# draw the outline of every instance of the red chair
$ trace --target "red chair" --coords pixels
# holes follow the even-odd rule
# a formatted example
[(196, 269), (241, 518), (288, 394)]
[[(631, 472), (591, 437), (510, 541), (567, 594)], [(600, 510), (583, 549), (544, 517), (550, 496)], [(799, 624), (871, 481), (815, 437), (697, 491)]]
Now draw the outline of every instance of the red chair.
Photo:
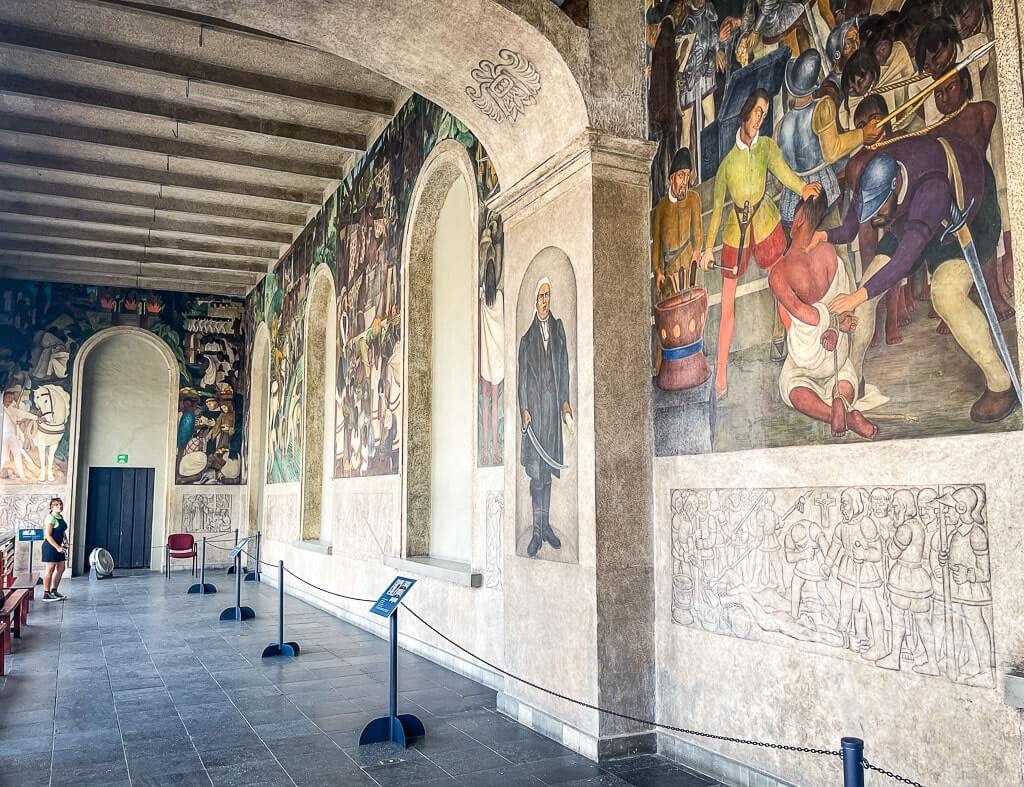
[(198, 554), (194, 537), (190, 534), (172, 534), (168, 537), (167, 546), (167, 558), (165, 570), (168, 577), (170, 576), (170, 563), (172, 558), (177, 559), (192, 559), (192, 576), (195, 576), (197, 567), (197, 558)]

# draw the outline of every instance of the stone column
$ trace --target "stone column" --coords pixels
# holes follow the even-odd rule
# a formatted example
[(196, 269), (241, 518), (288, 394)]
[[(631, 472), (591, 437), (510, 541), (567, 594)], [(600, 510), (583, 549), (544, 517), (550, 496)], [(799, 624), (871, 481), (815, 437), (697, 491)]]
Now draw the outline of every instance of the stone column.
[[(577, 699), (634, 716), (654, 717), (654, 623), (653, 592), (649, 238), (649, 169), (653, 146), (645, 141), (623, 139), (589, 131), (520, 182), (505, 188), (492, 205), (504, 218), (506, 251), (506, 471), (505, 576), (506, 665), (522, 677)], [(574, 346), (575, 436), (566, 438), (566, 470), (556, 479), (550, 519), (564, 542), (558, 551), (545, 544), (535, 557), (527, 556), (532, 504), (521, 456), (521, 414), (517, 403), (518, 351), (540, 274), (530, 262), (550, 258), (554, 252), (570, 260), (575, 280), (575, 321), (569, 343)], [(651, 729), (568, 703), (510, 680), (498, 701), (501, 709), (592, 758), (655, 748)], [(560, 319), (570, 311), (564, 284), (553, 287), (551, 313)], [(576, 508), (572, 523), (565, 520), (565, 512)]]

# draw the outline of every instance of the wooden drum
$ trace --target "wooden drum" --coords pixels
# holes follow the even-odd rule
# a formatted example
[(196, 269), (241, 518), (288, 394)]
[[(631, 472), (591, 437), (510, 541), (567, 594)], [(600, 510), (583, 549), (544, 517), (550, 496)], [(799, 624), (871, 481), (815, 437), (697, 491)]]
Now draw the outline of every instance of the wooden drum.
[(703, 287), (694, 286), (666, 298), (655, 305), (655, 322), (662, 354), (662, 363), (657, 379), (659, 387), (666, 390), (682, 390), (695, 387), (705, 382), (711, 374), (704, 354), (703, 333), (708, 309), (707, 292)]

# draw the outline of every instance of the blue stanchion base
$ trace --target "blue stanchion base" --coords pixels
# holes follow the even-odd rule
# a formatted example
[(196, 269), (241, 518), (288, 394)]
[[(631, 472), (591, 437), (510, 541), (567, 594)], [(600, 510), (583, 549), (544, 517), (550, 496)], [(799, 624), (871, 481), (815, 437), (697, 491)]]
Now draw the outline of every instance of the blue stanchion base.
[(195, 583), (188, 588), (187, 593), (192, 594), (212, 594), (217, 592), (216, 586), (211, 583)]
[(220, 621), (241, 620), (255, 619), (255, 614), (253, 609), (249, 607), (243, 606), (239, 608), (233, 606), (223, 610), (220, 615)]
[(267, 658), (280, 656), (293, 657), (299, 656), (300, 648), (297, 642), (287, 642), (285, 643), (271, 643), (262, 651), (262, 658)]
[(256, 581), (260, 581), (258, 574), (254, 571), (250, 571), (244, 575), (244, 581), (249, 582)]
[(226, 570), (226, 574), (230, 575), (235, 573), (235, 566), (233, 562)]
[(425, 736), (425, 730), (423, 724), (414, 714), (401, 714), (396, 717), (380, 717), (368, 723), (364, 728), (360, 736), (359, 746), (385, 742), (393, 742), (406, 749), (412, 739)]

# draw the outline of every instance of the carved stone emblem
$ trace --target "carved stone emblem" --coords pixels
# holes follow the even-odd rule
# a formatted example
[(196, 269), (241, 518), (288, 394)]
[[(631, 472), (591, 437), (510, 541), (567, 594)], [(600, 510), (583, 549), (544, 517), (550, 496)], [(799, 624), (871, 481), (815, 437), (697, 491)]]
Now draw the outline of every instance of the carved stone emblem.
[(477, 67), (471, 70), (471, 77), (477, 82), (477, 86), (467, 86), (466, 92), (478, 109), (491, 119), (499, 123), (507, 119), (513, 125), (527, 107), (536, 103), (536, 97), (541, 89), (541, 77), (535, 66), (523, 56), (509, 49), (501, 49), (498, 62), (482, 60)]

